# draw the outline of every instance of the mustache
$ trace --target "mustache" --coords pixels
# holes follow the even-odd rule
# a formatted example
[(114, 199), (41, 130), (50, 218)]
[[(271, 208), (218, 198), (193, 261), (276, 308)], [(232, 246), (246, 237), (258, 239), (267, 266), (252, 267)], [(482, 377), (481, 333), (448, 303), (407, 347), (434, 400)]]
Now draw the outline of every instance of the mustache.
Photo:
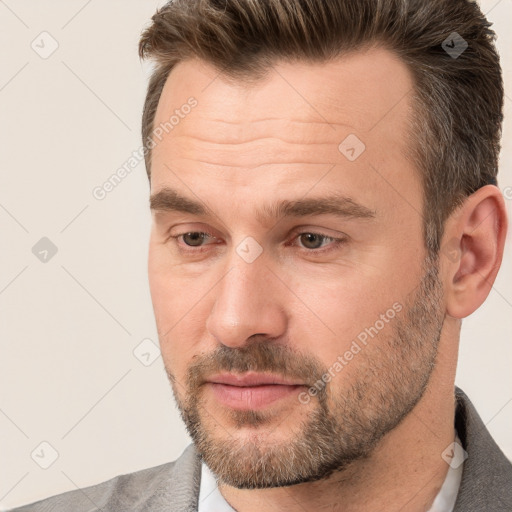
[(210, 353), (197, 355), (187, 370), (186, 379), (190, 391), (196, 390), (207, 381), (209, 376), (223, 372), (229, 372), (244, 373), (248, 372), (269, 373), (300, 381), (309, 387), (329, 371), (312, 356), (301, 353), (285, 345), (279, 344), (266, 340), (252, 342), (242, 347), (234, 348), (222, 345)]

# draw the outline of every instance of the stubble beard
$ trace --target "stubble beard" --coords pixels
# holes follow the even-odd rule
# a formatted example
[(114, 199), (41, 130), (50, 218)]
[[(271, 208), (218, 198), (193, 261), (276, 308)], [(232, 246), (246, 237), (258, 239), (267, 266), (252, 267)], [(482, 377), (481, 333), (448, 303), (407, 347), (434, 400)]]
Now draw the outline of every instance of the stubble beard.
[[(269, 372), (313, 383), (328, 371), (315, 358), (295, 353), (288, 348), (268, 341), (255, 342), (238, 349), (223, 346), (207, 356), (201, 356), (188, 368), (185, 398), (177, 387), (172, 372), (167, 371), (182, 418), (200, 456), (221, 482), (240, 489), (249, 489), (279, 487), (320, 480), (346, 468), (355, 461), (369, 457), (381, 439), (407, 416), (423, 396), (434, 368), (444, 317), (442, 306), (442, 287), (438, 275), (438, 261), (429, 258), (425, 261), (423, 277), (417, 290), (401, 311), (390, 323), (387, 337), (377, 336), (348, 364), (357, 365), (354, 378), (337, 389), (327, 384), (306, 406), (297, 401), (297, 407), (310, 407), (305, 420), (290, 427), (288, 415), (265, 411), (230, 411), (218, 419), (218, 409), (206, 407), (201, 385), (205, 377), (220, 371), (234, 371), (242, 373), (248, 371)], [(237, 436), (241, 427), (252, 427), (251, 435)], [(288, 431), (276, 436), (282, 423), (288, 424)], [(345, 379), (342, 373), (334, 379)], [(231, 420), (226, 425), (225, 416)]]

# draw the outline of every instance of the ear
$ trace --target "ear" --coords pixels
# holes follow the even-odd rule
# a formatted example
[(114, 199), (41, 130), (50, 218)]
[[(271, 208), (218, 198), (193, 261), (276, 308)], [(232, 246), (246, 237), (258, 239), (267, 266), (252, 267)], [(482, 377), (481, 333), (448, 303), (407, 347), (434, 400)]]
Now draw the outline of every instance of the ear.
[(508, 223), (504, 199), (498, 186), (488, 185), (481, 188), (467, 198), (461, 207), (447, 220), (441, 246), (440, 261), (444, 284), (446, 308), (447, 314), (458, 319), (466, 317), (478, 309), (488, 296), (500, 267), (503, 255)]

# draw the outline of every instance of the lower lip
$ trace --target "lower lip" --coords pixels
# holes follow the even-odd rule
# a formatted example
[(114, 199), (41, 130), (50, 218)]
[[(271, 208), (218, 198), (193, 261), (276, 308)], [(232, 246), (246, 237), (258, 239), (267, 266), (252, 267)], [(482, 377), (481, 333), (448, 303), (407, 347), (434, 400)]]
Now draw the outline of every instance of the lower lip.
[(217, 383), (208, 383), (212, 390), (217, 400), (228, 407), (241, 410), (248, 409), (261, 409), (278, 400), (295, 395), (298, 395), (297, 391), (304, 386), (298, 385), (266, 385), (242, 387)]

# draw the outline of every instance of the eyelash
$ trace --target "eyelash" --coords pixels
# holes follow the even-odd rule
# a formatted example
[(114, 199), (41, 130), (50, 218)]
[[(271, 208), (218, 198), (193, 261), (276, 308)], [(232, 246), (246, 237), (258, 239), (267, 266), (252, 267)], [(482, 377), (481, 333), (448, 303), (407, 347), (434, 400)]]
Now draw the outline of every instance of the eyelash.
[[(324, 234), (311, 231), (304, 231), (296, 234), (293, 238), (294, 241), (306, 234), (313, 235), (321, 237), (323, 241), (335, 242), (326, 248), (315, 249), (299, 248), (310, 255), (323, 255), (338, 248), (346, 242), (346, 238), (335, 238)], [(176, 235), (170, 236), (168, 240), (173, 239), (175, 244), (178, 245), (178, 239), (188, 234), (199, 234), (208, 236), (216, 240), (216, 237), (210, 233), (205, 231), (188, 231)], [(193, 254), (191, 253), (199, 254), (205, 251), (205, 246), (189, 246), (185, 244), (186, 249), (182, 246), (178, 246), (179, 250), (184, 253)], [(291, 244), (285, 244), (288, 246)]]

